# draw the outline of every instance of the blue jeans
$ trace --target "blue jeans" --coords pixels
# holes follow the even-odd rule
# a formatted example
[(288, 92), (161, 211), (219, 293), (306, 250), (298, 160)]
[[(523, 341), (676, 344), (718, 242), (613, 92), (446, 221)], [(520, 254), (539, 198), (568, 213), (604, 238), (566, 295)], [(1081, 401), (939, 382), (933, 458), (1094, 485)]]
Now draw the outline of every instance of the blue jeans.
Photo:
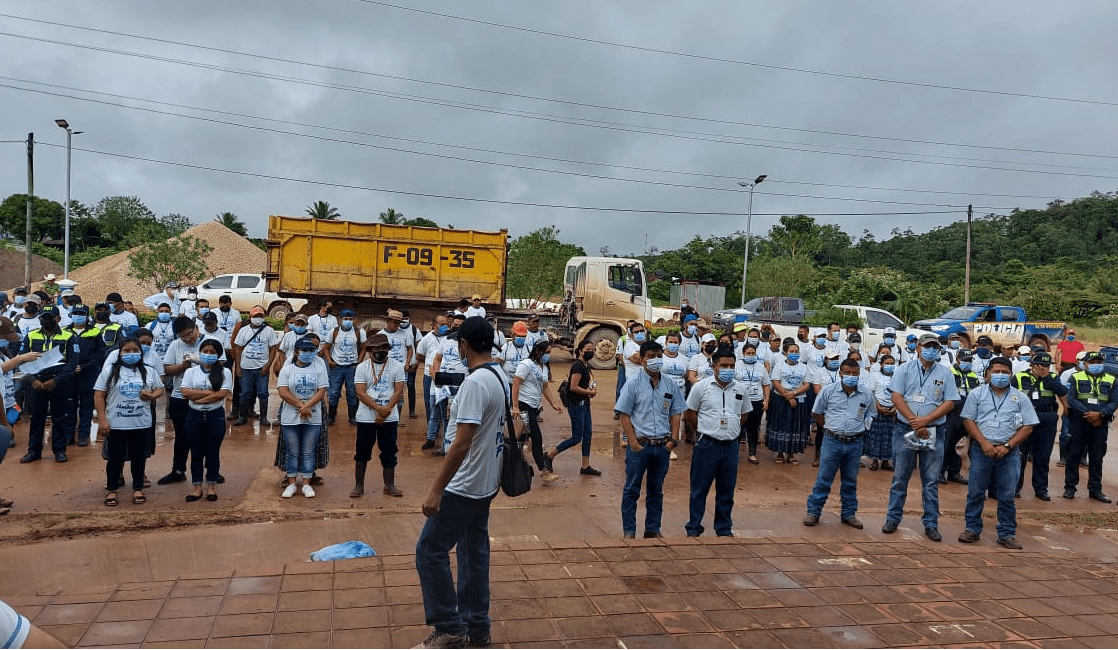
[[(436, 403), (434, 395), (431, 398), (431, 409), (428, 413), (428, 425), (426, 437), (428, 441), (434, 441), (438, 439), (440, 430), (445, 434), (449, 421), (449, 417), (448, 400), (444, 399)], [(457, 394), (458, 387), (451, 387), (452, 396)]]
[[(489, 584), (490, 544), (488, 532), (489, 514), (492, 498), (472, 499), (444, 491), (439, 511), (435, 516), (428, 518), (419, 536), (416, 547), (416, 568), (420, 579), (426, 623), (442, 633), (466, 635), (476, 639), (488, 638), (490, 631), (490, 588)], [(458, 583), (456, 591), (450, 568), (449, 551), (455, 547), (458, 566)]]
[(720, 536), (732, 536), (732, 513), (737, 476), (740, 446), (736, 438), (723, 445), (703, 435), (694, 446), (691, 462), (689, 510), (690, 518), (684, 528), (689, 535), (701, 535), (704, 530), (702, 520), (705, 514), (706, 502), (711, 485), (715, 486), (716, 493), (714, 527), (716, 534)]
[(300, 474), (308, 478), (315, 470), (315, 451), (321, 427), (321, 424), (302, 423), (294, 425), (282, 425), (281, 430), (286, 448), (285, 463), (286, 477), (293, 478)]
[(346, 401), (350, 416), (356, 416), (358, 403), (355, 385), (355, 375), (356, 365), (336, 365), (328, 369), (329, 379), (329, 385), (327, 393), (328, 404), (332, 412), (336, 409), (340, 400), (343, 381), (346, 389)]
[[(262, 405), (266, 405), (268, 397), (268, 376), (260, 371), (263, 369), (246, 369), (242, 368), (240, 408), (244, 414), (248, 414), (255, 402), (255, 398), (259, 397)], [(260, 416), (267, 418), (267, 414), (263, 409)]]
[(991, 479), (996, 488), (997, 500), (997, 531), (999, 539), (1015, 537), (1016, 520), (1015, 494), (1021, 470), (1020, 452), (1018, 448), (1011, 449), (1003, 458), (995, 460), (986, 456), (979, 445), (972, 442), (969, 453), (970, 465), (968, 492), (965, 513), (966, 529), (977, 534), (981, 534), (983, 527), (982, 513), (987, 494), (987, 486), (991, 485)]
[[(939, 505), (938, 490), (938, 479), (941, 469), (945, 443), (945, 426), (936, 424), (936, 442), (934, 450), (917, 452), (908, 448), (904, 442), (903, 435), (912, 429), (898, 419), (893, 435), (894, 473), (889, 498), (886, 522), (899, 524), (902, 519), (910, 478), (919, 463), (923, 511), (922, 522), (925, 528), (938, 528)], [(986, 483), (979, 483), (984, 487)]]
[(807, 500), (807, 514), (820, 516), (830, 493), (836, 474), (840, 474), (841, 519), (847, 520), (855, 517), (858, 508), (857, 493), (857, 481), (864, 442), (861, 436), (852, 442), (844, 443), (825, 433), (822, 441), (819, 473), (811, 494)]
[(619, 398), (626, 380), (626, 369), (623, 363), (618, 365), (615, 397), (615, 404)]
[(663, 483), (669, 467), (669, 451), (666, 446), (645, 445), (640, 452), (634, 452), (631, 447), (626, 447), (625, 476), (621, 506), (623, 533), (635, 535), (637, 503), (640, 496), (642, 482), (647, 472), (645, 533), (659, 533), (663, 509)]
[(13, 438), (13, 434), (10, 428), (6, 425), (6, 422), (0, 425), (0, 462), (1, 464), (6, 455)]
[(583, 457), (590, 457), (592, 434), (592, 424), (590, 404), (589, 399), (581, 402), (572, 401), (568, 407), (568, 412), (571, 424), (571, 437), (559, 443), (556, 448), (557, 454), (580, 443)]

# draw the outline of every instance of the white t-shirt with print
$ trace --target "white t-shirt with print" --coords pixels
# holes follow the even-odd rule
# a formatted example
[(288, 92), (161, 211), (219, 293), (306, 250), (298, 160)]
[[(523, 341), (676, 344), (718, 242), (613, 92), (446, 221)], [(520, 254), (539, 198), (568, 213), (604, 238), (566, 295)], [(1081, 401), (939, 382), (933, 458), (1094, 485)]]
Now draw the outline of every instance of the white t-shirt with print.
[(241, 355), (239, 360), (241, 369), (252, 370), (262, 368), (268, 361), (270, 348), (278, 345), (279, 339), (275, 331), (268, 324), (262, 324), (258, 335), (257, 330), (250, 325), (243, 326), (237, 334), (234, 344), (242, 348)]
[(481, 499), (493, 496), (498, 491), (504, 450), (505, 422), (505, 413), (510, 395), (510, 388), (501, 375), (500, 369), (493, 365), (495, 372), (482, 368), (475, 369), (464, 381), (458, 394), (451, 402), (449, 423), (445, 436), (447, 449), (453, 442), (459, 424), (466, 423), (479, 425), (465, 458), (459, 468), (446, 487), (447, 491), (467, 498)]
[(330, 355), (335, 364), (346, 366), (356, 365), (360, 356), (360, 351), (367, 339), (365, 330), (354, 328), (347, 330), (340, 328), (332, 331), (332, 336), (325, 341), (331, 344)]
[[(189, 389), (209, 391), (213, 390), (209, 375), (201, 365), (194, 365), (183, 374), (182, 386)], [(198, 404), (192, 401), (189, 402), (189, 408), (200, 411), (209, 411), (223, 409), (225, 400), (204, 404)], [(226, 368), (222, 368), (223, 380), (220, 390), (232, 391), (232, 371)]]
[[(295, 397), (304, 402), (312, 398), (319, 389), (328, 388), (329, 384), (328, 372), (324, 364), (312, 363), (306, 366), (300, 366), (295, 363), (288, 363), (283, 366), (278, 377), (277, 387), (287, 387)], [(312, 415), (310, 419), (300, 419), (299, 410), (284, 401), (280, 410), (280, 424), (289, 426), (304, 424), (321, 425), (323, 405), (321, 400), (312, 409)]]
[[(382, 364), (374, 364), (372, 359), (367, 358), (355, 369), (355, 384), (363, 384), (367, 395), (373, 398), (380, 407), (388, 405), (397, 386), (406, 382), (406, 375), (404, 365), (390, 357)], [(356, 420), (360, 423), (375, 423), (379, 414), (363, 402), (359, 402)], [(388, 416), (384, 419), (384, 423), (399, 422), (399, 408), (393, 408)]]
[(146, 368), (143, 376), (138, 368), (134, 367), (121, 366), (118, 379), (110, 387), (109, 382), (112, 372), (113, 365), (106, 362), (95, 383), (94, 390), (106, 392), (106, 415), (110, 428), (114, 430), (135, 430), (149, 428), (152, 423), (150, 403), (141, 399), (140, 394), (143, 390), (155, 390), (163, 387), (158, 375), (150, 368)]
[(547, 381), (548, 373), (546, 368), (542, 367), (531, 359), (525, 359), (516, 367), (515, 376), (521, 379), (518, 396), (518, 400), (534, 408), (539, 408), (541, 403), (543, 386)]
[(394, 332), (389, 332), (383, 329), (378, 332), (387, 336), (392, 347), (389, 353), (389, 357), (405, 365), (408, 359), (408, 348), (414, 348), (414, 336), (411, 330), (398, 329)]

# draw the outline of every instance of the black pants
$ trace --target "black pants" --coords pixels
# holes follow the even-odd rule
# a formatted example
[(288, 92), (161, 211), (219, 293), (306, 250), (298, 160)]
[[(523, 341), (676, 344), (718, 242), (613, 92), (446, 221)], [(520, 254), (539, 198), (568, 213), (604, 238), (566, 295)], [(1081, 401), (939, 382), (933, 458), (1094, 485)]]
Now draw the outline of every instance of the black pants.
[(534, 408), (523, 402), (518, 402), (520, 411), (528, 415), (527, 433), (530, 439), (533, 458), (536, 464), (538, 469), (542, 471), (546, 468), (546, 459), (543, 451), (542, 432), (538, 423), (538, 417), (541, 411), (538, 407)]
[(86, 441), (90, 439), (92, 424), (92, 416), (94, 409), (94, 387), (98, 375), (97, 368), (85, 368), (73, 381), (75, 388), (71, 402), (70, 422), (72, 427), (76, 425), (76, 433), (73, 429), (69, 432), (68, 440)]
[(752, 408), (741, 428), (741, 433), (738, 437), (745, 436), (748, 446), (750, 456), (755, 456), (759, 442), (759, 433), (760, 425), (764, 412), (763, 408), (764, 404), (763, 400), (761, 401), (752, 401)]
[(28, 384), (28, 401), (31, 412), (28, 447), (29, 453), (41, 455), (45, 436), (45, 425), (48, 411), (52, 420), (52, 451), (56, 454), (65, 453), (67, 444), (67, 439), (73, 427), (70, 420), (73, 384), (70, 380), (58, 382), (54, 390), (49, 391), (32, 389)]
[(416, 415), (416, 371), (406, 373), (405, 382), (409, 412), (409, 415)]
[(1068, 446), (1065, 470), (1065, 491), (1075, 492), (1079, 481), (1079, 465), (1084, 452), (1088, 452), (1088, 494), (1102, 494), (1102, 462), (1106, 449), (1109, 423), (1105, 422), (1099, 427), (1090, 426), (1081, 416), (1073, 413), (1070, 417), (1071, 431), (1071, 440)]
[(398, 451), (397, 438), (398, 422), (384, 422), (380, 424), (357, 422), (356, 452), (353, 461), (366, 463), (370, 461), (373, 447), (379, 445), (380, 449), (379, 459), (383, 468), (388, 469), (396, 467), (398, 462), (397, 455)]
[(233, 375), (233, 386), (231, 396), (231, 403), (232, 413), (239, 413), (240, 398), (241, 390), (241, 378), (233, 371), (234, 363), (232, 355), (228, 353), (225, 367), (231, 371)]
[(113, 492), (122, 485), (121, 476), (125, 460), (129, 458), (132, 480), (132, 490), (138, 491), (143, 489), (146, 462), (150, 433), (150, 428), (146, 427), (142, 429), (115, 429), (109, 432), (105, 445), (109, 457), (106, 465), (107, 489)]
[(960, 400), (947, 416), (945, 427), (945, 445), (941, 471), (951, 476), (961, 473), (962, 465), (962, 460), (957, 451), (956, 447), (960, 440), (967, 435), (961, 416), (962, 407), (964, 400)]
[(191, 451), (191, 437), (188, 431), (187, 417), (190, 410), (188, 400), (181, 398), (169, 397), (168, 410), (175, 434), (173, 448), (173, 456), (172, 471), (182, 474), (186, 473), (188, 455)]
[(1037, 412), (1039, 423), (1033, 427), (1032, 434), (1020, 445), (1020, 453), (1022, 469), (1017, 486), (1017, 492), (1021, 491), (1024, 484), (1026, 464), (1031, 456), (1032, 462), (1032, 475), (1031, 482), (1034, 492), (1040, 494), (1047, 493), (1049, 488), (1049, 467), (1056, 434), (1056, 428), (1059, 417), (1056, 412)]
[(201, 485), (203, 481), (203, 465), (205, 469), (205, 482), (212, 484), (217, 483), (220, 467), (220, 448), (226, 433), (225, 410), (221, 408), (203, 411), (188, 407), (186, 426), (190, 440), (191, 468), (191, 478), (193, 485)]

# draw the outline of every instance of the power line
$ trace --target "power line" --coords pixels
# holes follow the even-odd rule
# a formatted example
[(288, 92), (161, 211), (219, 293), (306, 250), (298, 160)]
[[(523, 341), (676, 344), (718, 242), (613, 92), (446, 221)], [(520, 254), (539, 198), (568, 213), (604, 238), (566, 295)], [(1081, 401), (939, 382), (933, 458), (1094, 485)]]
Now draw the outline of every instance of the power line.
[[(1117, 177), (1054, 171), (1039, 169), (1027, 169), (968, 164), (823, 150), (766, 143), (783, 142), (748, 137), (661, 128), (500, 108), (464, 102), (316, 81), (294, 77), (239, 69), (141, 53), (4, 32), (0, 32), (3, 36), (133, 57), (259, 78), (284, 81), (306, 85), (434, 105), (569, 125), (698, 141), (827, 155), (856, 157), (897, 162), (954, 166), (968, 168), (1117, 180)], [(1025, 163), (1009, 161), (988, 161), (1009, 164), (1020, 164), (1048, 167), (1083, 169), (1083, 167), (1041, 163)], [(903, 152), (881, 151), (901, 156), (921, 156), (968, 160), (986, 160)], [(852, 148), (839, 145), (809, 145), (846, 149)], [(854, 149), (858, 151), (880, 151), (870, 149)]]
[[(517, 206), (589, 211), (679, 215), (744, 217), (747, 213), (685, 210), (656, 210), (594, 206), (584, 206), (514, 201), (468, 197), (374, 187), (273, 175), (241, 170), (226, 169), (175, 161), (171, 161), (78, 147), (73, 147), (76, 151), (132, 160), (204, 171), (231, 174), (263, 179), (298, 183), (329, 187), (447, 200)], [(813, 216), (847, 217), (961, 214), (960, 210), (937, 211), (836, 213), (806, 212), (796, 213)], [(785, 216), (787, 213), (760, 213), (754, 212), (752, 216)], [(65, 145), (40, 143), (45, 146), (65, 149)]]
[(893, 79), (769, 64), (641, 46), (507, 24), (388, 3), (381, 0), (357, 0), (363, 3), (488, 26), (534, 34), (663, 55), (806, 74), (905, 86), (1023, 98), (1107, 106), (1118, 106), (1118, 102), (1022, 93)]
[(1118, 155), (1095, 154), (947, 142), (851, 133), (756, 123), (661, 112), (591, 103), (498, 90), (369, 71), (365, 70), (309, 62), (268, 55), (130, 33), (0, 13), (0, 17), (74, 29), (153, 42), (309, 67), (323, 70), (356, 74), (408, 82), (538, 101), (644, 115), (707, 122), (711, 123), (855, 138), (874, 139), (915, 144), (968, 148), (986, 149), (1024, 153), (1118, 159)]

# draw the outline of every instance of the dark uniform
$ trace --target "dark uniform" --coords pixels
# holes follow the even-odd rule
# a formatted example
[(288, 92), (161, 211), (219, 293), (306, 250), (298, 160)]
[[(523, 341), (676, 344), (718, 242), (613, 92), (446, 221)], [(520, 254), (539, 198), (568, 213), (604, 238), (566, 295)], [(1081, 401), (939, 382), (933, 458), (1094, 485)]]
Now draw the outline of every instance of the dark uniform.
[[(105, 348), (101, 329), (90, 321), (86, 321), (84, 329), (75, 331), (73, 323), (65, 329), (72, 333), (78, 346), (78, 358), (75, 373), (73, 398), (71, 404), (70, 422), (77, 425), (76, 432), (71, 430), (67, 440), (72, 445), (76, 439), (77, 445), (83, 447), (89, 444), (94, 406), (94, 385), (103, 365)], [(72, 316), (84, 316), (89, 319), (89, 308), (83, 304), (73, 307)]]
[(961, 439), (967, 436), (962, 419), (960, 415), (966, 400), (967, 395), (979, 386), (979, 378), (971, 369), (972, 352), (967, 351), (959, 351), (955, 362), (951, 367), (953, 377), (961, 399), (956, 401), (952, 411), (947, 415), (943, 467), (943, 472), (940, 479), (941, 483), (952, 481), (966, 485), (968, 480), (961, 475), (962, 461), (955, 447)]
[[(1029, 396), (1039, 421), (1028, 438), (1020, 446), (1020, 452), (1022, 469), (1016, 490), (1018, 497), (1024, 485), (1025, 467), (1031, 456), (1033, 465), (1032, 474), (1032, 486), (1036, 497), (1048, 502), (1048, 477), (1051, 454), (1055, 441), (1060, 398), (1065, 397), (1068, 392), (1066, 387), (1051, 373), (1042, 378), (1038, 377), (1030, 370), (1018, 373), (1013, 377), (1012, 385)], [(1050, 365), (1052, 361), (1051, 356), (1045, 352), (1040, 352), (1033, 355), (1031, 365)]]
[[(1079, 478), (1079, 464), (1085, 449), (1089, 456), (1088, 479), (1088, 491), (1091, 498), (1107, 503), (1112, 501), (1102, 493), (1102, 460), (1106, 450), (1108, 426), (1118, 408), (1118, 378), (1104, 370), (1104, 358), (1097, 352), (1089, 352), (1084, 359), (1086, 370), (1072, 374), (1067, 398), (1070, 415), (1071, 435), (1065, 472), (1065, 485), (1064, 498), (1074, 498)], [(1091, 424), (1085, 417), (1090, 412), (1098, 412), (1102, 418), (1098, 425)]]
[[(47, 333), (45, 323), (43, 328), (30, 332), (24, 341), (27, 351), (44, 353), (56, 347), (61, 351), (63, 359), (61, 363), (45, 369), (32, 378), (29, 388), (28, 400), (30, 411), (30, 422), (28, 448), (27, 454), (21, 459), (21, 463), (33, 462), (41, 458), (44, 439), (46, 418), (49, 410), (52, 421), (52, 448), (57, 462), (66, 462), (66, 443), (73, 426), (70, 420), (74, 370), (78, 361), (79, 349), (72, 332), (58, 329), (57, 323), (52, 326), (56, 333)], [(56, 323), (59, 313), (55, 305), (45, 305), (39, 319), (54, 317)]]

